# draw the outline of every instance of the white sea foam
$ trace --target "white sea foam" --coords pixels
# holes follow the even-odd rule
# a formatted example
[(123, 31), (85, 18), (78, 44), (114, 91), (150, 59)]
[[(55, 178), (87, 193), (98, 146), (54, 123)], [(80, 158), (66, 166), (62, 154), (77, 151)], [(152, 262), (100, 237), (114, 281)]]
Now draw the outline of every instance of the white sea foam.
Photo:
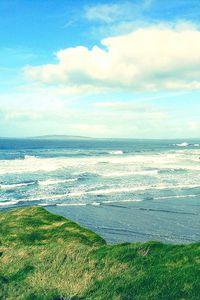
[(189, 146), (189, 143), (185, 142), (181, 142), (183, 143), (176, 144), (176, 146), (181, 147), (185, 147)]
[(54, 206), (52, 204), (48, 203), (40, 203), (36, 205), (40, 206), (45, 207), (47, 206), (51, 206), (49, 205)]
[(122, 155), (124, 152), (121, 150), (116, 150), (114, 151), (110, 151), (109, 154), (114, 155)]
[[(110, 204), (118, 203), (133, 202), (141, 202), (144, 200), (138, 199), (128, 199), (128, 200), (106, 201), (87, 203), (66, 203), (56, 204), (56, 206), (85, 206), (89, 205), (94, 206), (99, 206), (103, 204), (103, 205)], [(46, 204), (44, 205), (48, 205), (50, 204)]]
[[(42, 195), (35, 198), (30, 198), (24, 199), (23, 202), (39, 201), (43, 200), (51, 202), (40, 203), (37, 205), (44, 206), (52, 205), (61, 206), (84, 206), (88, 205), (97, 206), (104, 204), (118, 203), (133, 202), (140, 202), (144, 200), (140, 199), (128, 199), (108, 200), (97, 202), (95, 201), (91, 203), (88, 202), (86, 203), (81, 202), (77, 203), (51, 203), (52, 200), (68, 198), (75, 198), (84, 195), (95, 195), (102, 194), (102, 195), (122, 193), (127, 193), (148, 190), (164, 190), (185, 189), (200, 188), (200, 185), (194, 185), (190, 185), (168, 186), (162, 185), (164, 186), (160, 186), (150, 187), (148, 186), (127, 188), (109, 189), (90, 191), (83, 191), (71, 193), (63, 194), (58, 194), (49, 196), (47, 195)], [(152, 198), (155, 200), (161, 200), (179, 198), (188, 198), (200, 196), (200, 194), (190, 194), (186, 195), (182, 195), (162, 196)], [(23, 200), (8, 199), (7, 199), (2, 202), (0, 202), (0, 206), (7, 206), (17, 204)]]
[(187, 194), (189, 195), (185, 194), (187, 195), (178, 195), (166, 196), (154, 197), (154, 200), (171, 199), (180, 198), (192, 198), (199, 197), (200, 195), (200, 194)]
[(0, 202), (0, 206), (7, 206), (14, 205), (18, 203), (19, 202), (14, 200), (12, 201)]
[(32, 172), (44, 171), (48, 172), (50, 171), (54, 171), (60, 168), (62, 168), (62, 164), (59, 163), (61, 162), (54, 159), (34, 158), (30, 158), (32, 159), (16, 160), (1, 160), (0, 163), (0, 175), (11, 174), (29, 173)]
[(78, 180), (78, 178), (73, 178), (69, 179), (66, 179), (65, 182), (74, 182)]
[(70, 179), (49, 179), (41, 181), (38, 181), (38, 184), (41, 185), (45, 186), (52, 185), (60, 184), (61, 183), (74, 182), (78, 180), (78, 178), (72, 178)]
[(65, 206), (85, 206), (88, 204), (86, 203), (62, 203), (60, 204), (56, 204), (56, 206), (62, 206), (60, 207)]
[(92, 202), (91, 205), (94, 206), (98, 206), (102, 203), (98, 202)]
[[(128, 187), (115, 188), (98, 190), (90, 191), (86, 191), (85, 193), (81, 192), (82, 195), (105, 195), (109, 194), (126, 193), (135, 192), (139, 191), (154, 190), (177, 189), (192, 188), (196, 188), (200, 187), (200, 185), (195, 184), (191, 184), (189, 185), (178, 185), (176, 186), (166, 185), (150, 186), (152, 185), (146, 186)], [(77, 196), (77, 193), (71, 193), (67, 195), (70, 196)]]
[[(88, 205), (97, 206), (109, 204), (122, 203), (141, 202), (144, 200), (140, 199), (121, 199), (117, 200), (110, 200), (98, 202), (95, 201), (91, 203), (90, 202), (72, 203), (54, 203), (48, 202), (42, 203), (38, 203), (39, 206), (49, 206), (53, 205), (62, 207), (75, 206), (86, 206)], [(192, 198), (199, 197), (200, 195), (200, 194), (190, 194), (186, 195), (177, 195), (165, 196), (155, 197), (152, 199), (156, 200), (175, 199), (175, 198), (179, 199), (184, 198)], [(46, 196), (36, 198), (28, 199), (24, 199), (23, 202), (35, 201), (38, 200), (38, 201), (43, 200), (50, 200), (54, 199), (54, 200), (62, 198), (68, 196), (68, 194), (64, 194), (66, 195), (55, 195), (50, 197)], [(7, 200), (3, 202), (0, 202), (0, 206), (7, 206), (14, 205), (22, 201), (20, 200)], [(189, 188), (196, 187), (198, 187), (195, 185), (190, 185)], [(162, 189), (167, 188), (163, 186), (162, 188), (160, 186), (160, 189)], [(186, 186), (182, 186), (182, 188), (186, 188)], [(75, 194), (78, 195), (78, 193)], [(170, 189), (172, 188), (171, 186)]]
[(23, 183), (9, 184), (0, 184), (0, 189), (13, 189), (22, 187), (26, 186), (33, 185), (36, 183), (34, 182), (30, 182), (28, 183)]
[[(93, 173), (94, 171), (98, 173), (98, 168), (101, 169), (103, 164), (105, 171), (108, 166), (110, 171), (114, 165), (119, 167), (123, 166), (124, 169), (128, 169), (128, 171), (135, 172), (135, 170), (139, 169), (143, 172), (142, 168), (145, 166), (145, 168), (151, 168), (152, 164), (156, 169), (165, 168), (174, 168), (176, 164), (179, 167), (189, 167), (191, 162), (199, 162), (200, 151), (192, 149), (182, 149), (166, 153), (144, 154), (122, 155), (109, 155), (105, 156), (79, 157), (65, 157), (43, 158), (39, 157), (29, 156), (23, 160), (19, 159), (13, 160), (0, 160), (0, 175), (11, 174), (38, 172), (42, 171), (45, 172), (49, 172), (58, 170), (62, 170), (70, 168), (70, 170), (77, 170), (77, 173), (80, 172), (84, 173), (85, 172)], [(196, 168), (200, 169), (200, 164), (196, 164)], [(108, 164), (105, 167), (105, 161)], [(119, 154), (122, 152), (117, 152)]]
[(83, 196), (92, 195), (96, 196), (101, 195), (119, 194), (137, 192), (143, 191), (160, 190), (168, 190), (185, 189), (200, 188), (200, 185), (194, 184), (189, 184), (187, 185), (181, 185), (173, 186), (169, 185), (149, 186), (126, 187), (116, 188), (107, 189), (103, 189), (88, 191), (80, 191), (62, 194), (48, 195), (38, 195), (37, 197), (24, 199), (26, 200), (24, 201), (29, 201), (52, 200), (68, 198), (75, 198)]
[(123, 200), (116, 200), (118, 201), (114, 200), (103, 201), (100, 203), (104, 204), (119, 203), (134, 202), (141, 202), (144, 200), (140, 199), (127, 199)]

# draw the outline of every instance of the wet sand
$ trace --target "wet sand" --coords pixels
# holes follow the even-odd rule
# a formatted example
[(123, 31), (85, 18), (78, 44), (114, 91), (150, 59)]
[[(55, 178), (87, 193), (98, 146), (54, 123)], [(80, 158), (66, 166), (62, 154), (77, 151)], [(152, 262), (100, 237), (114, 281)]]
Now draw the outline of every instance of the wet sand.
[(50, 212), (64, 216), (77, 222), (81, 225), (92, 230), (104, 238), (109, 243), (134, 242), (142, 242), (152, 240), (161, 241), (167, 243), (188, 243), (200, 241), (200, 197), (196, 197), (191, 199), (184, 198), (176, 199), (168, 199), (156, 201), (149, 200), (141, 202), (130, 202), (95, 205), (78, 206), (50, 206), (46, 207)]

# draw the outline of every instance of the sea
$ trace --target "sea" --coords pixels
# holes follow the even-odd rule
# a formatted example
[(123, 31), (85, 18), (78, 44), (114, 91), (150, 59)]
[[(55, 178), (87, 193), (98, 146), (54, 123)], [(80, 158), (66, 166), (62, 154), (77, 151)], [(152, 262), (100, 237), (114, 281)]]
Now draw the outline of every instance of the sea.
[(34, 205), (42, 206), (52, 212), (70, 218), (84, 226), (93, 230), (104, 237), (108, 243), (129, 242), (137, 242), (151, 240), (156, 240), (168, 243), (188, 243), (200, 241), (200, 140), (147, 140), (125, 139), (71, 139), (64, 140), (54, 139), (18, 139), (0, 138), (0, 210), (5, 210)]

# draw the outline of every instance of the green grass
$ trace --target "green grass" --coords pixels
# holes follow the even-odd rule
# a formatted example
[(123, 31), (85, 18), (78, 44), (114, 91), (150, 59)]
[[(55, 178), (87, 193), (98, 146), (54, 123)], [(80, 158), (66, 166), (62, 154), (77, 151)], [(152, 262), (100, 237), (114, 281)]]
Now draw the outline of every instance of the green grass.
[(60, 216), (54, 215), (39, 207), (29, 207), (0, 213), (0, 299), (4, 300), (15, 299), (39, 300), (48, 299), (56, 300), (83, 299), (97, 299), (101, 300), (120, 299), (127, 300), (131, 299), (144, 300), (153, 300), (200, 299), (200, 243), (187, 245), (167, 245), (157, 242), (123, 244), (110, 246), (100, 237), (91, 231), (83, 228), (77, 224)]

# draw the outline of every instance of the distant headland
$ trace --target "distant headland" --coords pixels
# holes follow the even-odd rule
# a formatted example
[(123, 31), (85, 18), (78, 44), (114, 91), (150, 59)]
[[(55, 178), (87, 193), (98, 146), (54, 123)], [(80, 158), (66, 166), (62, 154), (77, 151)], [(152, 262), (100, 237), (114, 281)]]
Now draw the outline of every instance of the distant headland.
[(73, 139), (93, 139), (90, 137), (81, 136), (67, 135), (45, 135), (41, 136), (35, 136), (30, 138), (37, 139), (43, 139), (58, 140)]

